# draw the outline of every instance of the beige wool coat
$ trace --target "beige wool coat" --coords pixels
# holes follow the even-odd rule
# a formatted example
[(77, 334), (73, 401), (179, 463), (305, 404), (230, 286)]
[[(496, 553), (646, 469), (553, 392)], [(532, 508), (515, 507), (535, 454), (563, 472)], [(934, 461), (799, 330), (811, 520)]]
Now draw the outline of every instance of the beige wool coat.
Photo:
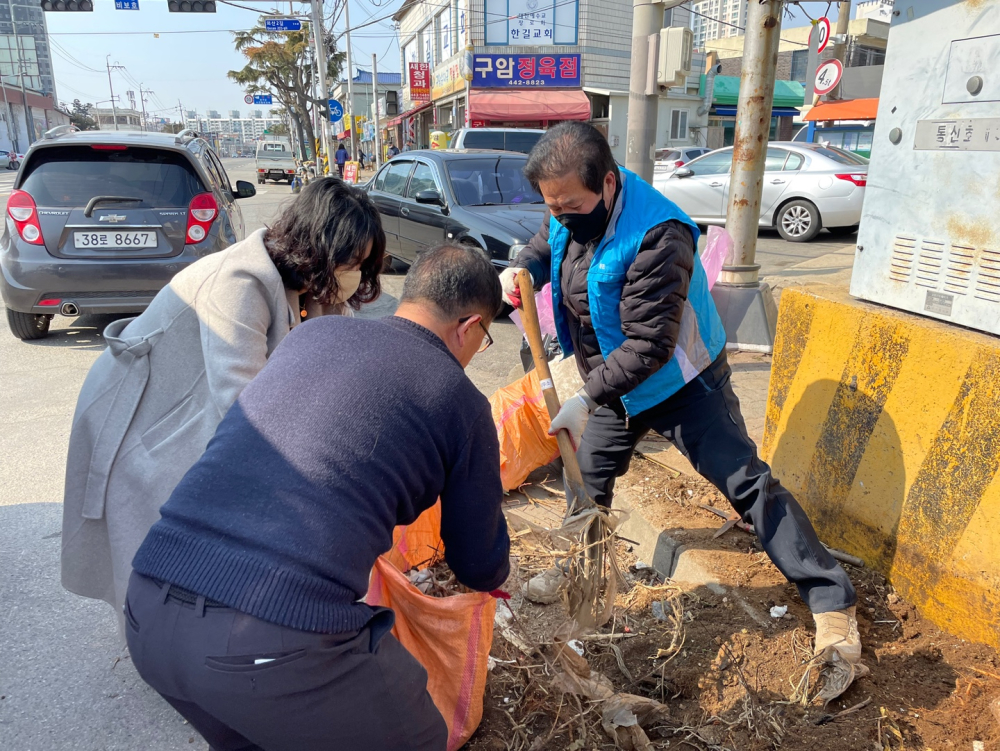
[(91, 368), (79, 396), (70, 439), (65, 484), (61, 566), (63, 587), (77, 594), (110, 602), (115, 608), (120, 622), (133, 557), (175, 486), (203, 452), (220, 421), (247, 383), (263, 368), (269, 356), (299, 319), (296, 294), (286, 292), (280, 276), (264, 246), (262, 229), (229, 248), (199, 260), (176, 275), (139, 317), (115, 321), (104, 331), (108, 347)]

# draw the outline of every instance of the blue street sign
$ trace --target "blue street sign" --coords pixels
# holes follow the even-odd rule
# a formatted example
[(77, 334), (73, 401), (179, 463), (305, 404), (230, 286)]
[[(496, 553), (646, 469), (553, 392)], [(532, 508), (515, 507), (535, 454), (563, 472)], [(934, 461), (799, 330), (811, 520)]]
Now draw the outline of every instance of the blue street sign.
[(343, 118), (344, 114), (343, 106), (335, 99), (330, 99), (328, 103), (329, 105), (330, 122), (335, 122)]
[(301, 21), (296, 19), (265, 19), (265, 30), (269, 32), (288, 32), (301, 30)]
[(139, 10), (139, 0), (115, 0), (115, 10)]
[(253, 105), (272, 105), (272, 95), (253, 95)]

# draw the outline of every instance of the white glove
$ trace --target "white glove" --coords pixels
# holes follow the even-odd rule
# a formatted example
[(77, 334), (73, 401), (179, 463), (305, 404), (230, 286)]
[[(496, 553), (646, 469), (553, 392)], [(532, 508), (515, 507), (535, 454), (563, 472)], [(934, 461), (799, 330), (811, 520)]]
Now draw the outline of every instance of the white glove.
[(551, 422), (549, 435), (556, 435), (559, 430), (568, 430), (574, 448), (579, 447), (581, 437), (591, 414), (597, 409), (598, 405), (581, 389), (563, 405), (555, 418)]
[(499, 279), (502, 287), (502, 297), (504, 302), (516, 308), (521, 308), (521, 299), (520, 290), (517, 279), (520, 268), (509, 267), (500, 273)]

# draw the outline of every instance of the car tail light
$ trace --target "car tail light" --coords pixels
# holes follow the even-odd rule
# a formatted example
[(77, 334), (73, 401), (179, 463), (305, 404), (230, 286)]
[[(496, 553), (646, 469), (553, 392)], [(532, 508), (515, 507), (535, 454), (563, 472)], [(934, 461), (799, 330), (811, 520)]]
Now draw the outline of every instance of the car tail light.
[(21, 238), (30, 244), (44, 245), (35, 202), (29, 193), (21, 190), (13, 190), (7, 202), (7, 211), (14, 223)]
[(43, 299), (38, 302), (38, 306), (58, 306), (62, 302), (61, 299), (53, 298), (46, 298), (48, 299)]
[(128, 146), (124, 145), (116, 144), (92, 144), (91, 148), (95, 150), (108, 151), (120, 151), (127, 150)]
[(867, 174), (863, 173), (851, 173), (847, 174), (836, 174), (836, 178), (850, 182), (859, 187), (866, 187), (867, 183)]
[(214, 220), (218, 214), (218, 205), (212, 193), (202, 193), (193, 197), (189, 205), (189, 214), (186, 233), (186, 244), (195, 244), (204, 240), (208, 233)]
[(266, 171), (266, 169), (257, 169), (257, 172), (260, 173), (265, 173)]
[(682, 160), (678, 160), (673, 162), (674, 168), (678, 168), (684, 165), (686, 163)]

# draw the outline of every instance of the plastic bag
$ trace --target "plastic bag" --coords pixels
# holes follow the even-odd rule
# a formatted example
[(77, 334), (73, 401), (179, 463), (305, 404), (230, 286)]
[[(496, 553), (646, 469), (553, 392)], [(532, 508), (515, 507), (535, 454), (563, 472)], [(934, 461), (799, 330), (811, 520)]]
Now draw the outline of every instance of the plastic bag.
[(711, 290), (718, 279), (727, 254), (733, 249), (734, 241), (725, 228), (711, 225), (708, 230), (706, 247), (700, 256), (707, 278), (709, 291)]
[(520, 379), (509, 385), (498, 389), (489, 399), (500, 445), (500, 463), (502, 484), (505, 490), (511, 490), (520, 486), (532, 471), (553, 461), (559, 454), (557, 439), (548, 435), (550, 421), (536, 371), (532, 370)]
[(395, 528), (393, 549), (378, 559), (372, 572), (366, 601), (368, 605), (391, 607), (395, 614), (395, 624), (391, 632), (428, 672), (428, 693), (444, 718), (448, 728), (448, 751), (460, 748), (474, 733), (482, 718), (489, 654), (492, 645), (496, 600), (487, 593), (458, 594), (443, 598), (426, 596), (413, 586), (403, 572), (414, 567), (423, 568), (443, 555), (440, 527), (441, 510), (439, 501), (412, 524)]
[[(549, 335), (555, 339), (556, 333), (554, 319), (552, 296), (550, 283), (546, 283), (535, 295), (536, 306), (542, 336)], [(511, 312), (509, 318), (523, 335), (525, 330), (521, 320), (520, 311), (516, 309)]]

